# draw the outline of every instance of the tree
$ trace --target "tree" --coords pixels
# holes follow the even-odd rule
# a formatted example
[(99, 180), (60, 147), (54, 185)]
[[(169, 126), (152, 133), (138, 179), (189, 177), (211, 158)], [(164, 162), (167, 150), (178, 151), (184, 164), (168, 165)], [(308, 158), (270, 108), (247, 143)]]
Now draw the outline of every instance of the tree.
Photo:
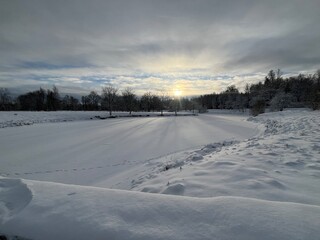
[(107, 106), (108, 111), (110, 116), (112, 115), (113, 108), (116, 102), (118, 89), (110, 85), (109, 86), (103, 87), (102, 90), (102, 98), (104, 102)]
[(74, 96), (65, 95), (63, 99), (62, 100), (62, 109), (65, 110), (78, 110), (79, 108), (79, 100), (73, 97)]
[(240, 95), (238, 90), (235, 85), (230, 85), (232, 86), (228, 86), (226, 91), (222, 94), (225, 94), (226, 96), (226, 100), (224, 104), (226, 109), (234, 109), (238, 108), (239, 110), (239, 102), (237, 100), (238, 96)]
[(98, 92), (92, 91), (91, 91), (89, 95), (88, 94), (87, 99), (90, 110), (99, 110), (99, 104), (101, 100), (101, 97), (96, 93)]
[(39, 111), (46, 110), (46, 91), (44, 89), (40, 88), (40, 90), (35, 92), (36, 98), (36, 110)]
[(235, 85), (232, 85), (228, 86), (225, 92), (226, 93), (231, 93), (235, 94), (239, 93), (239, 91), (236, 87)]
[(89, 101), (87, 96), (82, 96), (81, 98), (81, 102), (83, 110), (88, 110), (88, 105)]
[(314, 110), (320, 109), (320, 69), (318, 69), (316, 73), (315, 72), (313, 79), (314, 77), (314, 87), (312, 89), (310, 98), (311, 100), (311, 108)]
[(256, 116), (260, 114), (265, 112), (265, 106), (266, 104), (264, 99), (260, 97), (254, 97), (251, 101), (251, 114), (254, 116)]
[(53, 90), (47, 90), (47, 102), (46, 100), (47, 106), (47, 110), (50, 111), (56, 111), (60, 109), (60, 97), (59, 93), (58, 88), (54, 85), (52, 89)]
[(28, 93), (24, 94), (18, 96), (18, 100), (17, 98), (20, 107), (19, 110), (27, 110), (29, 111), (36, 110), (36, 109), (35, 105), (36, 107), (34, 95), (33, 91)]
[(0, 88), (0, 110), (9, 110), (9, 105), (11, 102), (10, 94), (8, 90), (9, 89), (4, 88)]
[(126, 88), (126, 89), (122, 91), (122, 96), (124, 104), (124, 105), (126, 109), (129, 113), (131, 116), (131, 114), (134, 109), (136, 98), (136, 96), (132, 88)]
[(151, 98), (151, 109), (154, 111), (160, 111), (161, 109), (161, 102), (160, 97), (155, 94), (153, 94)]
[(95, 91), (91, 91), (88, 96), (82, 96), (81, 100), (82, 104), (84, 110), (91, 110), (89, 111), (95, 110), (99, 110), (99, 105), (101, 101), (101, 97)]
[(276, 72), (275, 74), (274, 70), (270, 70), (267, 75), (266, 79), (267, 81), (267, 79), (270, 80), (271, 83), (275, 81), (276, 77)]
[(182, 98), (181, 101), (181, 107), (183, 110), (187, 110), (191, 111), (193, 109), (192, 102), (190, 99), (186, 98)]
[(282, 92), (278, 92), (271, 101), (270, 104), (271, 110), (283, 111), (285, 107), (286, 108), (289, 107), (291, 102), (293, 101), (293, 96), (291, 94)]
[[(48, 109), (48, 105), (49, 104), (51, 103), (51, 94), (49, 97), (46, 91), (44, 89), (40, 88), (41, 89), (36, 91), (25, 93), (27, 94), (20, 95), (18, 98), (18, 102), (20, 106), (20, 110), (36, 111), (51, 110), (53, 109)], [(50, 100), (49, 103), (48, 102), (48, 98)], [(48, 92), (51, 92), (49, 89)]]
[(170, 103), (170, 98), (166, 91), (162, 90), (162, 92), (161, 90), (159, 94), (160, 104), (160, 108), (161, 116), (163, 116), (163, 110), (167, 108), (168, 108), (168, 107)]
[(143, 95), (140, 100), (142, 109), (145, 111), (149, 112), (151, 111), (152, 103), (152, 94), (151, 92), (147, 92), (144, 94)]
[(315, 73), (316, 76), (315, 75), (316, 81), (317, 87), (320, 87), (320, 70), (319, 68), (316, 72), (316, 75)]

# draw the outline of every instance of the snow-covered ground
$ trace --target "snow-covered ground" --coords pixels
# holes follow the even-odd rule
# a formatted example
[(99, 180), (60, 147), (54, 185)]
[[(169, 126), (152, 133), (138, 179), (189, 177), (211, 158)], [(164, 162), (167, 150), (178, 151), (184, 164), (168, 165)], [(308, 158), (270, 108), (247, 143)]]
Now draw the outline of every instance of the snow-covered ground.
[[(28, 111), (0, 111), (0, 128), (13, 127), (36, 124), (41, 123), (64, 122), (73, 121), (90, 120), (100, 118), (109, 118), (109, 112), (105, 111), (64, 111), (42, 112), (37, 111), (32, 112)], [(159, 112), (134, 112), (130, 116), (128, 112), (112, 112), (113, 117), (124, 117), (153, 116), (158, 116), (162, 114)], [(179, 112), (178, 115), (192, 115), (192, 112)], [(171, 112), (164, 112), (163, 115), (166, 116), (171, 116), (175, 114)]]
[[(244, 239), (319, 239), (320, 232), (320, 111), (288, 110), (283, 112), (268, 113), (243, 121), (247, 117), (240, 115), (211, 113), (193, 117), (164, 118), (115, 119), (104, 121), (92, 121), (43, 124), (13, 128), (0, 129), (0, 162), (2, 177), (0, 181), (0, 231), (12, 236), (17, 235), (32, 239)], [(21, 180), (20, 178), (89, 185), (81, 186), (30, 180)], [(114, 187), (119, 189), (107, 189), (92, 186)], [(111, 166), (117, 161), (112, 158), (118, 158), (120, 165)], [(122, 155), (126, 150), (128, 155)], [(107, 156), (101, 159), (97, 156)]]
[(197, 197), (237, 196), (255, 198), (274, 201), (293, 202), (320, 205), (320, 113), (308, 111), (288, 111), (283, 112), (269, 113), (249, 118), (250, 121), (261, 123), (266, 126), (264, 134), (239, 142), (228, 142), (211, 144), (194, 151), (185, 152), (155, 160), (146, 164), (147, 174), (142, 174), (132, 182), (132, 189), (146, 192), (172, 194)]
[(218, 142), (226, 140), (242, 140), (259, 133), (258, 125), (245, 121), (245, 117), (241, 116), (221, 115), (200, 115), (198, 116), (163, 117), (129, 118), (52, 123), (35, 124), (30, 126), (14, 127), (0, 129), (0, 150), (1, 154), (0, 161), (1, 166), (0, 175), (5, 176), (83, 185), (110, 187), (126, 189), (130, 188), (132, 179), (127, 177), (114, 181), (114, 176), (135, 167), (139, 169), (141, 165), (155, 158), (199, 146), (211, 142)]

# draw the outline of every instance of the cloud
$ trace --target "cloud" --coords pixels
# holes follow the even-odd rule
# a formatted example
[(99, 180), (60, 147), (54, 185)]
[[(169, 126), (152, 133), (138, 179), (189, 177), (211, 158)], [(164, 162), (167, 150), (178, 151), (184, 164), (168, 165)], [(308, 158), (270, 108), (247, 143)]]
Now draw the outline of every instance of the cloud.
[(124, 0), (110, 1), (101, 0), (87, 1), (12, 0), (3, 2), (0, 11), (0, 86), (11, 87), (33, 86), (37, 88), (43, 85), (55, 84), (59, 87), (84, 91), (97, 90), (104, 84), (113, 84), (121, 88), (131, 86), (142, 92), (148, 90), (158, 91), (160, 87), (168, 89), (174, 88), (178, 85), (191, 95), (224, 90), (229, 84), (237, 84), (241, 89), (245, 84), (260, 81), (262, 73), (266, 73), (270, 68), (281, 68), (286, 72), (313, 71), (320, 66), (320, 17), (319, 12), (320, 4), (318, 0), (275, 0), (265, 1), (243, 0), (235, 1), (201, 0), (197, 1), (187, 0), (168, 0), (160, 1), (138, 0)]

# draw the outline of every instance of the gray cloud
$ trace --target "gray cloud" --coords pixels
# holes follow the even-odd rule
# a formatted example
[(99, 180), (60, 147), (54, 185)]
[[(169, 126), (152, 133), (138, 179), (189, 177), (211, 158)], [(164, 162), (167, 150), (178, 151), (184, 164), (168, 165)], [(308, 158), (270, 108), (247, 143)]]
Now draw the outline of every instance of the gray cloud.
[(232, 68), (250, 68), (258, 70), (262, 70), (268, 68), (284, 68), (288, 70), (297, 71), (319, 68), (320, 64), (320, 41), (315, 41), (320, 39), (320, 27), (319, 30), (315, 29), (311, 31), (311, 29), (307, 30), (310, 32), (302, 31), (294, 31), (285, 35), (261, 39), (242, 40), (238, 42), (231, 43), (229, 47), (233, 50), (233, 54), (228, 61), (225, 62), (225, 67), (229, 66)]
[[(320, 17), (319, 12), (320, 4), (319, 0), (275, 0), (265, 1), (243, 0), (236, 1), (232, 0), (219, 1), (215, 0), (177, 0), (171, 1), (141, 0), (87, 1), (11, 0), (3, 2), (0, 11), (0, 86), (19, 87), (25, 85), (38, 87), (42, 84), (56, 84), (67, 89), (97, 89), (104, 81), (93, 81), (97, 76), (120, 87), (132, 84), (138, 89), (157, 89), (164, 85), (168, 88), (174, 88), (183, 83), (189, 86), (187, 81), (193, 80), (198, 93), (207, 92), (210, 85), (210, 91), (218, 91), (232, 83), (243, 85), (241, 81), (261, 81), (261, 72), (266, 72), (271, 68), (281, 68), (287, 72), (313, 71), (320, 66)], [(150, 78), (140, 76), (155, 76), (159, 81), (146, 81)], [(221, 75), (230, 76), (222, 80)], [(70, 81), (70, 79), (79, 79), (79, 81)], [(201, 84), (205, 85), (201, 92)], [(82, 82), (85, 77), (87, 82)], [(127, 76), (126, 80), (121, 76)]]

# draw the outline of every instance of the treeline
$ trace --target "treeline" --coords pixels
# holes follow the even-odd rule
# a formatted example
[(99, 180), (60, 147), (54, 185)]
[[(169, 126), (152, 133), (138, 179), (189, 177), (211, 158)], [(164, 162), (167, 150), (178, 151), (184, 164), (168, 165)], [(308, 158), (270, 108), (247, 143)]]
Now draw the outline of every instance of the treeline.
[(26, 93), (19, 96), (15, 99), (11, 98), (8, 90), (0, 87), (0, 110), (5, 111), (17, 110), (26, 111), (50, 111), (65, 110), (108, 111), (111, 116), (113, 111), (128, 111), (130, 114), (135, 111), (144, 111), (148, 112), (153, 111), (158, 111), (162, 113), (165, 111), (178, 111), (182, 109), (191, 111), (199, 108), (199, 104), (195, 101), (187, 98), (175, 99), (165, 93), (157, 94), (151, 92), (147, 92), (140, 97), (136, 95), (133, 89), (127, 88), (121, 91), (112, 86), (102, 87), (101, 95), (92, 90), (89, 94), (78, 99), (72, 96), (66, 95), (62, 97), (60, 96), (58, 88), (54, 86), (52, 89), (45, 90), (41, 88), (38, 90)]
[(178, 111), (182, 109), (192, 111), (197, 110), (202, 111), (205, 109), (236, 109), (243, 111), (249, 108), (254, 116), (264, 112), (266, 107), (276, 111), (281, 111), (285, 108), (292, 107), (309, 107), (315, 110), (320, 108), (320, 69), (315, 74), (301, 75), (284, 78), (279, 68), (277, 71), (270, 70), (263, 82), (246, 86), (244, 92), (240, 92), (238, 88), (234, 85), (230, 86), (223, 92), (204, 95), (190, 99), (186, 98), (175, 99), (164, 93), (156, 94), (151, 92), (147, 92), (140, 97), (136, 95), (133, 89), (127, 88), (121, 91), (113, 86), (102, 87), (101, 95), (94, 91), (78, 99), (70, 95), (61, 96), (57, 87), (53, 86), (52, 89), (45, 90), (41, 88), (39, 90), (23, 94), (14, 99), (10, 95), (8, 89), (0, 88), (0, 110), (5, 111), (15, 110), (34, 111), (78, 110), (100, 110), (109, 111), (110, 116), (115, 111), (127, 111), (131, 114), (134, 111), (157, 111), (161, 112), (166, 111)]
[(102, 88), (102, 94), (100, 95), (93, 91), (89, 95), (81, 97), (82, 108), (85, 110), (108, 110), (111, 116), (113, 110), (120, 111), (126, 111), (130, 113), (130, 114), (135, 111), (143, 111), (147, 112), (156, 111), (163, 113), (163, 111), (178, 111), (182, 109), (191, 111), (199, 108), (199, 104), (195, 100), (184, 98), (179, 99), (170, 97), (169, 95), (163, 92), (163, 93), (158, 94), (150, 92), (147, 92), (140, 97), (136, 95), (133, 89), (127, 88), (120, 92), (118, 89), (111, 86)]
[(5, 111), (17, 110), (30, 111), (52, 111), (61, 110), (62, 103), (59, 92), (57, 87), (53, 86), (53, 90), (45, 90), (42, 88), (36, 91), (26, 93), (19, 96), (15, 99), (11, 97), (9, 91), (4, 88), (0, 88), (0, 110)]
[(267, 107), (275, 111), (281, 111), (285, 108), (292, 107), (308, 107), (314, 109), (312, 110), (320, 109), (320, 69), (314, 74), (305, 75), (301, 74), (295, 76), (284, 78), (280, 69), (276, 70), (278, 71), (270, 70), (263, 82), (260, 82), (256, 84), (249, 85), (247, 84), (244, 92), (240, 92), (234, 85), (230, 86), (223, 92), (218, 94), (214, 93), (212, 94), (202, 95), (196, 99), (202, 106), (211, 109), (240, 109), (238, 110), (250, 109), (253, 115), (257, 115), (264, 112)]

